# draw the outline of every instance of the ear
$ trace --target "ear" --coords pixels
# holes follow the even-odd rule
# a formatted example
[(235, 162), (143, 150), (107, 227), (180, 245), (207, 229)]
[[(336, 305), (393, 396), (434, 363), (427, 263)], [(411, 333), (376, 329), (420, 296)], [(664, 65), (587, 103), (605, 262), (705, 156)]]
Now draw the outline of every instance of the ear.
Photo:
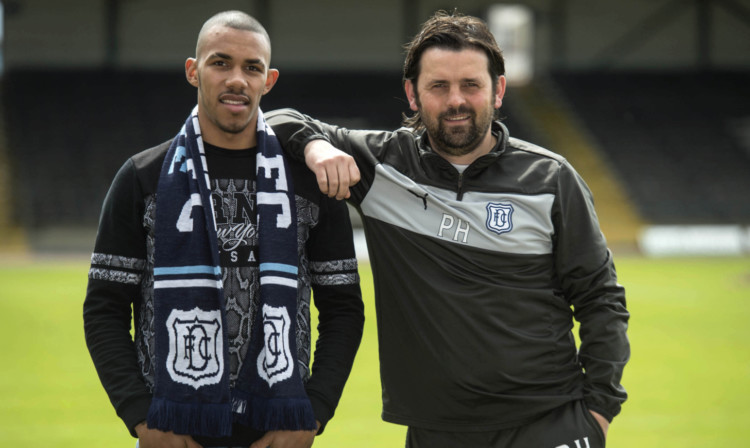
[(404, 87), (411, 111), (418, 111), (418, 108), (416, 96), (416, 87), (412, 81), (407, 79), (405, 82)]
[(506, 85), (506, 80), (505, 76), (499, 76), (496, 87), (495, 105), (495, 109), (499, 109), (502, 105), (502, 100), (504, 96)]
[(267, 94), (273, 87), (277, 81), (279, 77), (279, 70), (275, 69), (268, 69), (267, 74), (263, 95)]
[(186, 78), (189, 83), (195, 87), (199, 87), (199, 83), (197, 73), (197, 63), (196, 59), (192, 58), (188, 58), (185, 63), (185, 70)]

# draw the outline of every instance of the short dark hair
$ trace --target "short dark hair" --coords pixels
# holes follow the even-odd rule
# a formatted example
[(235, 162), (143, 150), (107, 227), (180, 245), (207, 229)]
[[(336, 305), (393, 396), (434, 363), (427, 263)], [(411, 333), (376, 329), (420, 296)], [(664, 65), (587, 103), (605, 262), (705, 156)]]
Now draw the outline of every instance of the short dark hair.
[(203, 25), (199, 33), (196, 45), (196, 56), (197, 58), (205, 33), (214, 27), (219, 26), (240, 30), (254, 32), (261, 34), (265, 39), (271, 48), (270, 38), (266, 30), (258, 20), (246, 13), (236, 10), (225, 11), (220, 12), (209, 18)]
[[(403, 83), (409, 80), (414, 84), (415, 92), (420, 71), (420, 63), (423, 53), (428, 49), (434, 47), (443, 48), (457, 51), (469, 48), (477, 49), (483, 51), (488, 59), (488, 68), (494, 90), (499, 77), (505, 74), (505, 67), (503, 55), (493, 35), (485, 22), (476, 17), (463, 15), (455, 11), (451, 13), (444, 11), (438, 11), (423, 24), (418, 34), (405, 46), (406, 54), (403, 69)], [(404, 126), (420, 129), (423, 125), (420, 114), (417, 110), (411, 117), (404, 116), (403, 122)]]

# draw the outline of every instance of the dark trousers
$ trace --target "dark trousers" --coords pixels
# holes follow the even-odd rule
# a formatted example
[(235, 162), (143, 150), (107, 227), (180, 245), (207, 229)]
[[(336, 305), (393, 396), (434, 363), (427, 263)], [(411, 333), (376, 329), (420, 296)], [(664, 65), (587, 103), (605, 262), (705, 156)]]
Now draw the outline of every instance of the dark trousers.
[(232, 448), (236, 447), (238, 448), (247, 447), (262, 437), (266, 432), (255, 430), (246, 426), (234, 423), (232, 429), (232, 436), (230, 437), (217, 439), (197, 436), (193, 437), (195, 441), (205, 448)]
[(435, 431), (412, 427), (408, 428), (406, 439), (406, 448), (605, 448), (605, 441), (601, 427), (582, 401), (575, 401), (562, 406), (523, 426), (496, 431), (482, 432), (455, 432)]

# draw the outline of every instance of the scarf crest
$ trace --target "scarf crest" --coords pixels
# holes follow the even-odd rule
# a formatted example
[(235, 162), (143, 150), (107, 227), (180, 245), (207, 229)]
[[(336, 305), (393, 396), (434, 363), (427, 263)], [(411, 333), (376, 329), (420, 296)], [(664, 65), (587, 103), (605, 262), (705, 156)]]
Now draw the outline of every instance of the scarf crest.
[(149, 427), (182, 434), (222, 437), (231, 435), (233, 421), (261, 430), (315, 430), (316, 422), (297, 367), (296, 329), (298, 268), (296, 210), (292, 180), (278, 140), (258, 109), (257, 141), (256, 196), (260, 290), (260, 306), (253, 319), (250, 343), (246, 357), (233, 388), (229, 384), (228, 348), (222, 280), (215, 217), (208, 171), (196, 106), (171, 144), (163, 164), (158, 185), (155, 228), (154, 305), (155, 350), (155, 388), (147, 419)]

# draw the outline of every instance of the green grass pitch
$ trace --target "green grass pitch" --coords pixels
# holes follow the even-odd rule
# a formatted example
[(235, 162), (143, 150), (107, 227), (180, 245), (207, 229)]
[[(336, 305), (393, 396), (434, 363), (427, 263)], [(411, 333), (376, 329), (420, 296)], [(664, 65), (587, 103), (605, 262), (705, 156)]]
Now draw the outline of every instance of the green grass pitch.
[[(622, 379), (631, 397), (610, 428), (609, 448), (689, 447), (743, 447), (750, 439), (750, 322), (750, 258), (652, 259), (621, 257), (617, 263), (621, 283), (626, 287), (631, 318), (629, 334), (632, 345), (632, 359)], [(88, 267), (86, 261), (46, 262), (5, 261), (0, 264), (0, 336), (3, 362), (0, 371), (0, 443), (7, 447), (134, 447), (134, 443), (113, 410), (97, 378), (84, 343), (81, 314)], [(369, 268), (365, 264), (361, 268), (367, 320), (363, 341), (337, 413), (324, 434), (315, 441), (315, 447), (403, 447), (405, 428), (381, 422), (375, 317)]]

